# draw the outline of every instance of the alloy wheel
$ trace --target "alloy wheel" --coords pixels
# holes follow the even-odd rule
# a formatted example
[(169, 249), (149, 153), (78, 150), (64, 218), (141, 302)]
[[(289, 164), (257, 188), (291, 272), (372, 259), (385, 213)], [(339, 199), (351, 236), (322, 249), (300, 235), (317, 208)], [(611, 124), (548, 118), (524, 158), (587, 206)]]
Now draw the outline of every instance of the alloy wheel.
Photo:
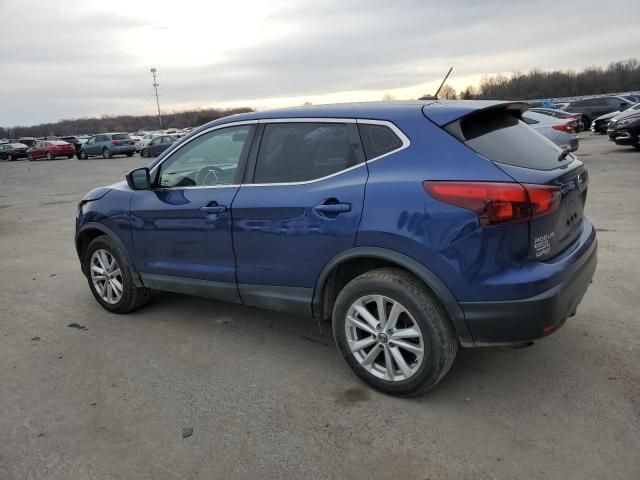
[(122, 272), (114, 256), (108, 251), (104, 249), (98, 249), (91, 255), (90, 266), (91, 280), (96, 291), (102, 300), (110, 304), (116, 304), (121, 300), (123, 293), (123, 279)]
[(346, 339), (352, 354), (361, 366), (373, 376), (388, 381), (397, 382), (409, 379), (418, 371), (423, 362), (425, 345), (420, 327), (408, 310), (397, 301), (382, 295), (368, 295), (355, 300), (348, 310), (345, 326)]

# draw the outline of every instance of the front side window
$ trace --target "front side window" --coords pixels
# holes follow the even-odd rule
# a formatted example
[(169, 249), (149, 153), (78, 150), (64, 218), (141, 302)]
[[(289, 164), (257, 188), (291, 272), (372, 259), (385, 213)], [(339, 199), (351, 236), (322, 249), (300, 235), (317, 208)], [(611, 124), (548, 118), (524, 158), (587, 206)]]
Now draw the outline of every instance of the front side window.
[(201, 136), (184, 145), (172, 155), (161, 165), (157, 184), (161, 187), (181, 187), (228, 185), (233, 184), (240, 159), (246, 154), (255, 128), (253, 125), (241, 125), (215, 130)]
[(356, 161), (353, 153), (347, 125), (342, 123), (317, 123), (284, 123), (266, 124), (257, 160), (254, 178), (254, 183), (285, 183), (305, 181), (321, 178), (340, 171), (355, 165)]

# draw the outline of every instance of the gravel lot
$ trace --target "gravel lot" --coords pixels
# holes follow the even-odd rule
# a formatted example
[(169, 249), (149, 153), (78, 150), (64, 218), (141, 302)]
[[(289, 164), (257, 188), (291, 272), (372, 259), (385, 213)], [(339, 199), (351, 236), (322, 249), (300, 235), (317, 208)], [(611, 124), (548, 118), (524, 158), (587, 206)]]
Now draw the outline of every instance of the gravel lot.
[[(604, 137), (583, 134), (579, 153), (592, 175), (586, 212), (599, 230), (599, 264), (595, 279), (576, 315), (556, 334), (526, 349), (466, 349), (461, 351), (450, 373), (432, 393), (417, 399), (401, 400), (372, 392), (353, 375), (338, 354), (329, 331), (320, 332), (313, 321), (209, 300), (158, 293), (143, 310), (127, 316), (108, 315), (94, 300), (81, 273), (73, 244), (73, 220), (78, 199), (90, 188), (120, 180), (126, 171), (147, 161), (137, 158), (0, 163), (0, 479), (228, 479), (232, 478), (557, 479), (639, 479), (640, 468), (640, 151), (615, 146)], [(183, 439), (184, 428), (193, 428), (193, 435)]]

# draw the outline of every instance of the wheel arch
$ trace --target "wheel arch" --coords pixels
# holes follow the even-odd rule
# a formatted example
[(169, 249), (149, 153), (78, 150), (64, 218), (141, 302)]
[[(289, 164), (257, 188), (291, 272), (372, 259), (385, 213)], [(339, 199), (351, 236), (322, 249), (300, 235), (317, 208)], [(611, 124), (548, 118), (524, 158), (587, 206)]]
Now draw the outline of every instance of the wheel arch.
[(434, 295), (446, 310), (458, 337), (462, 345), (473, 345), (473, 339), (462, 310), (455, 297), (439, 278), (426, 267), (414, 259), (398, 252), (380, 247), (357, 247), (342, 252), (331, 259), (325, 266), (319, 276), (314, 289), (312, 304), (313, 316), (321, 321), (331, 315), (331, 311), (339, 290), (335, 288), (336, 282), (340, 285), (341, 281), (337, 276), (342, 272), (348, 272), (342, 281), (345, 283), (359, 275), (375, 268), (390, 267), (400, 268), (409, 272), (421, 281)]
[(116, 233), (110, 227), (98, 222), (89, 222), (81, 227), (76, 234), (75, 239), (75, 244), (77, 253), (80, 260), (82, 272), (86, 275), (85, 266), (83, 261), (86, 250), (91, 242), (96, 238), (103, 235), (108, 236), (119, 248), (126, 258), (127, 264), (135, 285), (139, 287), (144, 286), (140, 279), (139, 275), (135, 268), (131, 257), (127, 249), (122, 241)]

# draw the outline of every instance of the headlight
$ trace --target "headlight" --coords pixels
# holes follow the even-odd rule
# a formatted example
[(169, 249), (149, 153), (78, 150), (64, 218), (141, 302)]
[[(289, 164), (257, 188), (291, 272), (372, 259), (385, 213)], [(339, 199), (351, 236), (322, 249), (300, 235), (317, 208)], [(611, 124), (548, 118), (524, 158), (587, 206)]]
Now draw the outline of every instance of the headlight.
[(628, 124), (632, 121), (629, 119), (623, 119), (619, 121), (614, 125), (620, 126), (623, 126)]

